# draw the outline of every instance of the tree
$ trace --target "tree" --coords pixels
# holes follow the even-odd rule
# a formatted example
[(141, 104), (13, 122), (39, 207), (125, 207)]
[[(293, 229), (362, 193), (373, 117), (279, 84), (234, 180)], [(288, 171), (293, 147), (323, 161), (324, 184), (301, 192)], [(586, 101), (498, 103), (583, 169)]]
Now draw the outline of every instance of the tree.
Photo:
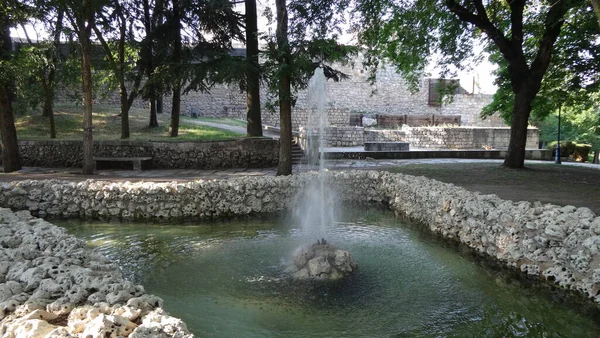
[[(360, 41), (369, 46), (372, 55), (388, 57), (404, 74), (414, 74), (422, 72), (429, 56), (436, 52), (442, 54), (439, 63), (446, 66), (452, 64), (460, 67), (460, 62), (472, 53), (473, 38), (482, 35), (486, 37), (485, 41), (496, 48), (506, 62), (514, 101), (512, 105), (511, 134), (507, 156), (503, 165), (510, 168), (524, 168), (524, 163), (527, 129), (532, 103), (540, 90), (542, 81), (551, 61), (555, 43), (560, 34), (564, 22), (571, 10), (589, 5), (584, 0), (562, 0), (550, 2), (538, 2), (528, 4), (526, 0), (515, 0), (508, 2), (493, 1), (485, 4), (482, 0), (463, 1), (449, 0), (438, 2), (419, 0), (410, 3), (381, 0), (358, 1), (357, 9), (361, 16)], [(524, 47), (525, 40), (536, 41), (532, 55)]]
[[(179, 70), (182, 62), (182, 37), (181, 33), (182, 25), (182, 9), (179, 3), (179, 0), (173, 0), (172, 4), (173, 18), (173, 43), (172, 62), (176, 70)], [(179, 121), (181, 105), (181, 90), (182, 84), (181, 74), (175, 74), (173, 79), (172, 98), (171, 124), (170, 127), (170, 137), (178, 137)]]
[(598, 20), (598, 24), (600, 25), (600, 0), (591, 0), (591, 2), (593, 6), (597, 16)]
[(246, 58), (247, 63), (246, 74), (246, 82), (247, 132), (247, 136), (252, 136), (257, 137), (263, 136), (261, 114), (260, 87), (259, 52), (258, 38), (257, 11), (256, 0), (245, 0), (245, 18)]
[[(335, 70), (330, 64), (336, 62), (344, 63), (348, 61), (349, 56), (356, 53), (356, 48), (343, 45), (337, 42), (337, 35), (340, 31), (339, 27), (344, 21), (341, 14), (347, 7), (348, 3), (344, 1), (329, 0), (317, 2), (306, 0), (293, 0), (288, 3), (284, 0), (276, 1), (277, 21), (277, 27), (275, 39), (268, 37), (268, 48), (266, 52), (267, 59), (263, 65), (263, 76), (271, 92), (277, 93), (277, 100), (276, 104), (279, 108), (280, 120), (280, 144), (279, 159), (277, 175), (288, 175), (292, 174), (291, 148), (292, 144), (292, 122), (291, 115), (297, 91), (306, 88), (308, 81), (317, 67), (322, 67), (326, 76), (336, 81), (347, 78), (347, 75)], [(276, 106), (269, 103), (270, 107)]]
[(94, 170), (93, 159), (93, 123), (92, 119), (93, 103), (93, 89), (91, 65), (91, 37), (93, 28), (95, 24), (95, 19), (96, 9), (92, 0), (84, 0), (80, 3), (76, 2), (70, 2), (67, 14), (68, 18), (77, 34), (79, 43), (81, 48), (83, 111), (83, 141), (82, 145), (83, 153), (83, 174), (88, 175), (93, 174)]
[(280, 120), (279, 160), (278, 164), (277, 175), (292, 175), (292, 169), (291, 152), (292, 144), (292, 133), (291, 112), (292, 104), (290, 76), (292, 66), (291, 63), (291, 51), (288, 38), (288, 11), (286, 7), (286, 0), (276, 0), (277, 26), (276, 39), (278, 56), (277, 60), (280, 68), (278, 93)]
[[(130, 136), (129, 119), (129, 112), (134, 100), (137, 98), (143, 74), (143, 69), (134, 69), (136, 65), (135, 61), (140, 58), (137, 56), (138, 51), (135, 47), (135, 42), (131, 37), (132, 33), (127, 30), (132, 24), (132, 20), (125, 14), (129, 9), (124, 7), (128, 3), (117, 0), (113, 0), (111, 6), (111, 12), (106, 16), (101, 16), (102, 22), (102, 27), (107, 31), (111, 31), (113, 26), (117, 26), (118, 34), (116, 40), (116, 44), (110, 44), (104, 37), (104, 35), (96, 23), (93, 27), (94, 31), (104, 50), (108, 62), (115, 76), (119, 89), (121, 112), (121, 139), (128, 139)], [(127, 88), (127, 79), (133, 78), (133, 83), (130, 92)]]
[(142, 0), (142, 6), (143, 27), (145, 31), (145, 37), (141, 45), (142, 47), (140, 63), (146, 74), (146, 82), (143, 88), (142, 92), (145, 99), (149, 100), (150, 104), (150, 112), (149, 127), (153, 128), (158, 126), (158, 120), (156, 106), (156, 101), (159, 96), (155, 87), (156, 83), (153, 79), (155, 70), (157, 66), (156, 61), (153, 38), (154, 30), (159, 21), (161, 21), (163, 14), (163, 1), (155, 1), (154, 6), (151, 6), (150, 0)]
[[(597, 163), (600, 150), (600, 107), (596, 104), (590, 107), (583, 105), (577, 104), (561, 108), (561, 140), (589, 144), (591, 145), (594, 152), (594, 163)], [(539, 124), (540, 132), (540, 139), (546, 142), (552, 142), (557, 140), (558, 123), (557, 112), (555, 111)], [(597, 103), (600, 96), (597, 92), (594, 97)]]
[[(600, 28), (597, 24), (595, 16), (589, 14), (589, 7), (585, 6), (571, 10), (560, 33), (555, 44), (550, 64), (542, 81), (539, 93), (532, 102), (530, 121), (533, 125), (538, 125), (550, 114), (556, 113), (559, 107), (568, 108), (587, 109), (595, 103), (595, 95), (600, 89), (600, 59), (596, 57), (600, 52), (600, 43), (595, 42), (600, 32)], [(491, 60), (498, 65), (495, 83), (498, 89), (494, 95), (492, 103), (483, 109), (482, 116), (488, 116), (498, 112), (509, 124), (512, 117), (512, 107), (514, 99), (507, 62), (498, 50), (490, 49)], [(537, 47), (535, 39), (525, 39), (523, 49), (527, 55), (532, 55)]]
[(15, 70), (12, 62), (12, 40), (10, 36), (10, 28), (15, 25), (25, 17), (23, 8), (24, 6), (16, 1), (10, 1), (0, 4), (0, 33), (1, 37), (0, 44), (0, 128), (2, 152), (2, 159), (4, 172), (12, 172), (22, 169), (16, 129), (14, 122), (13, 103), (15, 87)]

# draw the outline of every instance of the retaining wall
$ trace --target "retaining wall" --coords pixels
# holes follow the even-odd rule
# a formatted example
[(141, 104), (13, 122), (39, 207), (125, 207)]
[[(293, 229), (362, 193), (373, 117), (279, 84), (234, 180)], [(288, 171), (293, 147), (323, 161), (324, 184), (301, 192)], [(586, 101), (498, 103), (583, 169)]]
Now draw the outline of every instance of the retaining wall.
[[(364, 138), (365, 142), (408, 142), (411, 148), (442, 149), (507, 149), (510, 141), (510, 128), (472, 127), (412, 127), (393, 130), (386, 130), (366, 129)], [(526, 149), (538, 149), (539, 137), (539, 130), (536, 128), (528, 128)]]
[[(94, 141), (94, 156), (101, 157), (153, 157), (153, 167), (161, 169), (184, 168), (210, 169), (215, 168), (243, 168), (250, 167), (255, 168), (276, 166), (278, 159), (278, 141), (268, 138), (242, 138), (238, 139), (213, 141), (160, 142), (154, 141)], [(44, 141), (19, 141), (22, 163), (26, 166), (55, 167), (82, 167), (82, 141), (59, 141), (48, 140)]]

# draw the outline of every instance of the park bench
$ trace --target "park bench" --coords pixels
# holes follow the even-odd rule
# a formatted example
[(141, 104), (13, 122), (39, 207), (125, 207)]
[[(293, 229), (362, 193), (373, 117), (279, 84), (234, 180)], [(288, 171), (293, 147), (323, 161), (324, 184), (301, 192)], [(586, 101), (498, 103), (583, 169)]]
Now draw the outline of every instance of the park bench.
[(95, 170), (104, 169), (125, 169), (125, 166), (122, 165), (131, 163), (133, 165), (127, 167), (137, 171), (150, 169), (152, 165), (152, 157), (127, 157), (129, 158), (121, 157), (93, 157), (94, 165)]

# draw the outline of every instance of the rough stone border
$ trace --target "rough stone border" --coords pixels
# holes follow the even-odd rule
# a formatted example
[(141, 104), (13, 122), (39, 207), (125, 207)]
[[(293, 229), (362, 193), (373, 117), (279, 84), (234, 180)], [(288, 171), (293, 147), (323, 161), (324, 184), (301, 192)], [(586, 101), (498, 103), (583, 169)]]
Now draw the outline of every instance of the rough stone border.
[(118, 266), (111, 263), (101, 255), (88, 250), (84, 241), (66, 233), (64, 229), (32, 216), (28, 211), (13, 212), (9, 209), (0, 208), (0, 319), (0, 336), (5, 337), (65, 338), (70, 337), (173, 337), (186, 338), (193, 337), (181, 320), (168, 315), (162, 307), (162, 299), (145, 293), (143, 287), (124, 280)]
[(201, 220), (285, 211), (293, 208), (296, 194), (322, 174), (344, 202), (385, 204), (399, 216), (407, 216), (446, 238), (456, 240), (511, 267), (519, 269), (524, 273), (548, 280), (565, 289), (574, 290), (600, 303), (600, 219), (590, 209), (528, 202), (514, 202), (501, 199), (495, 195), (484, 195), (423, 177), (372, 171), (349, 171), (343, 172), (309, 173), (285, 177), (246, 177), (219, 181), (215, 180), (184, 183), (117, 183), (88, 181), (79, 183), (55, 181), (25, 181), (1, 184), (0, 189), (0, 205), (16, 209), (26, 209), (39, 216), (87, 217), (91, 218), (116, 217), (127, 219), (178, 219), (189, 218)]

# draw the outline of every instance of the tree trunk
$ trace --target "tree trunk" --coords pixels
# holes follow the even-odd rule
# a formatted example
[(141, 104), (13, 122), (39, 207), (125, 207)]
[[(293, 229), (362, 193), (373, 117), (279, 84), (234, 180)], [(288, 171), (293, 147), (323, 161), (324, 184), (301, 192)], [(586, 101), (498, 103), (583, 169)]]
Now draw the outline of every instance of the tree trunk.
[[(147, 82), (150, 81), (153, 75), (154, 68), (153, 57), (153, 43), (150, 38), (143, 46), (142, 53), (145, 58), (145, 69), (147, 80)], [(150, 100), (150, 113), (149, 128), (159, 127), (158, 123), (156, 105), (156, 94), (153, 88), (150, 88), (150, 93), (149, 97), (145, 97)], [(152, 23), (152, 19), (150, 13), (151, 4), (148, 0), (144, 0), (142, 3), (144, 15), (144, 23), (145, 33), (147, 37), (153, 32), (154, 27)]]
[[(44, 101), (43, 112), (42, 116), (49, 118), (50, 138), (55, 139), (56, 137), (55, 118), (54, 120), (53, 106), (54, 92), (51, 80), (49, 73), (49, 78), (46, 80), (42, 80), (42, 85), (44, 93)], [(52, 74), (55, 71), (51, 70)]]
[(292, 175), (292, 135), (291, 112), (291, 88), (289, 70), (291, 66), (289, 43), (288, 42), (288, 14), (286, 6), (286, 0), (276, 0), (277, 20), (277, 26), (276, 37), (280, 56), (279, 61), (280, 76), (278, 93), (279, 97), (280, 113), (280, 133), (279, 156), (277, 175)]
[(80, 42), (82, 49), (82, 81), (83, 103), (84, 112), (83, 117), (83, 175), (90, 175), (94, 173), (93, 156), (93, 134), (92, 113), (93, 91), (91, 67), (91, 41), (90, 41), (94, 18), (94, 13), (91, 0), (84, 0), (84, 7), (85, 17), (78, 20)]
[(4, 85), (0, 85), (0, 128), (2, 152), (2, 159), (4, 171), (6, 173), (16, 171), (22, 168), (20, 159), (19, 148), (12, 107), (12, 94), (9, 88)]
[(179, 72), (182, 59), (181, 55), (182, 51), (181, 22), (181, 18), (179, 4), (179, 0), (173, 0), (173, 8), (175, 25), (176, 25), (174, 32), (174, 45), (172, 58), (172, 62), (175, 68), (174, 76), (175, 76), (172, 93), (172, 100), (171, 123), (170, 130), (170, 137), (177, 137), (178, 135), (180, 113), (181, 95), (181, 78)]
[(158, 122), (156, 106), (156, 101), (155, 99), (151, 99), (150, 102), (150, 116), (149, 127), (152, 128), (157, 127), (159, 126)]
[[(16, 171), (22, 169), (16, 130), (14, 120), (14, 115), (12, 105), (15, 89), (14, 82), (14, 78), (8, 71), (7, 74), (0, 75), (0, 138), (2, 150), (2, 162), (5, 173)], [(0, 44), (0, 60), (5, 61), (9, 61), (12, 57), (12, 40), (10, 36), (10, 29), (8, 26), (8, 18), (4, 14), (0, 19), (0, 26), (2, 37)]]
[(513, 107), (510, 138), (507, 155), (503, 164), (506, 168), (519, 169), (524, 168), (525, 152), (527, 136), (527, 130), (529, 118), (531, 111), (531, 105), (536, 93), (526, 89), (522, 89), (520, 92), (515, 94), (515, 99)]
[(129, 100), (126, 87), (125, 86), (124, 79), (120, 79), (120, 90), (121, 112), (121, 139), (127, 139), (130, 137), (129, 114), (130, 109)]
[[(118, 56), (118, 65), (116, 65), (118, 70), (117, 75), (119, 81), (120, 89), (121, 113), (121, 139), (128, 139), (130, 136), (129, 115), (130, 107), (131, 106), (125, 82), (125, 51), (126, 33), (127, 21), (120, 3), (117, 8), (117, 13), (119, 17), (119, 33)], [(131, 95), (137, 94), (137, 88), (135, 85)]]
[(247, 136), (251, 136), (258, 137), (263, 136), (261, 116), (260, 87), (260, 74), (258, 53), (259, 55), (258, 38), (257, 17), (256, 0), (245, 0), (246, 45), (246, 60), (248, 64), (246, 69), (247, 85), (247, 97), (246, 101), (247, 109)]
[(162, 114), (163, 112), (163, 96), (161, 95), (159, 95), (156, 100), (156, 108), (157, 114)]
[(598, 149), (594, 151), (593, 160), (592, 164), (598, 164), (599, 160), (599, 153), (600, 149)]
[(591, 2), (598, 18), (598, 22), (600, 26), (600, 0), (591, 0)]

